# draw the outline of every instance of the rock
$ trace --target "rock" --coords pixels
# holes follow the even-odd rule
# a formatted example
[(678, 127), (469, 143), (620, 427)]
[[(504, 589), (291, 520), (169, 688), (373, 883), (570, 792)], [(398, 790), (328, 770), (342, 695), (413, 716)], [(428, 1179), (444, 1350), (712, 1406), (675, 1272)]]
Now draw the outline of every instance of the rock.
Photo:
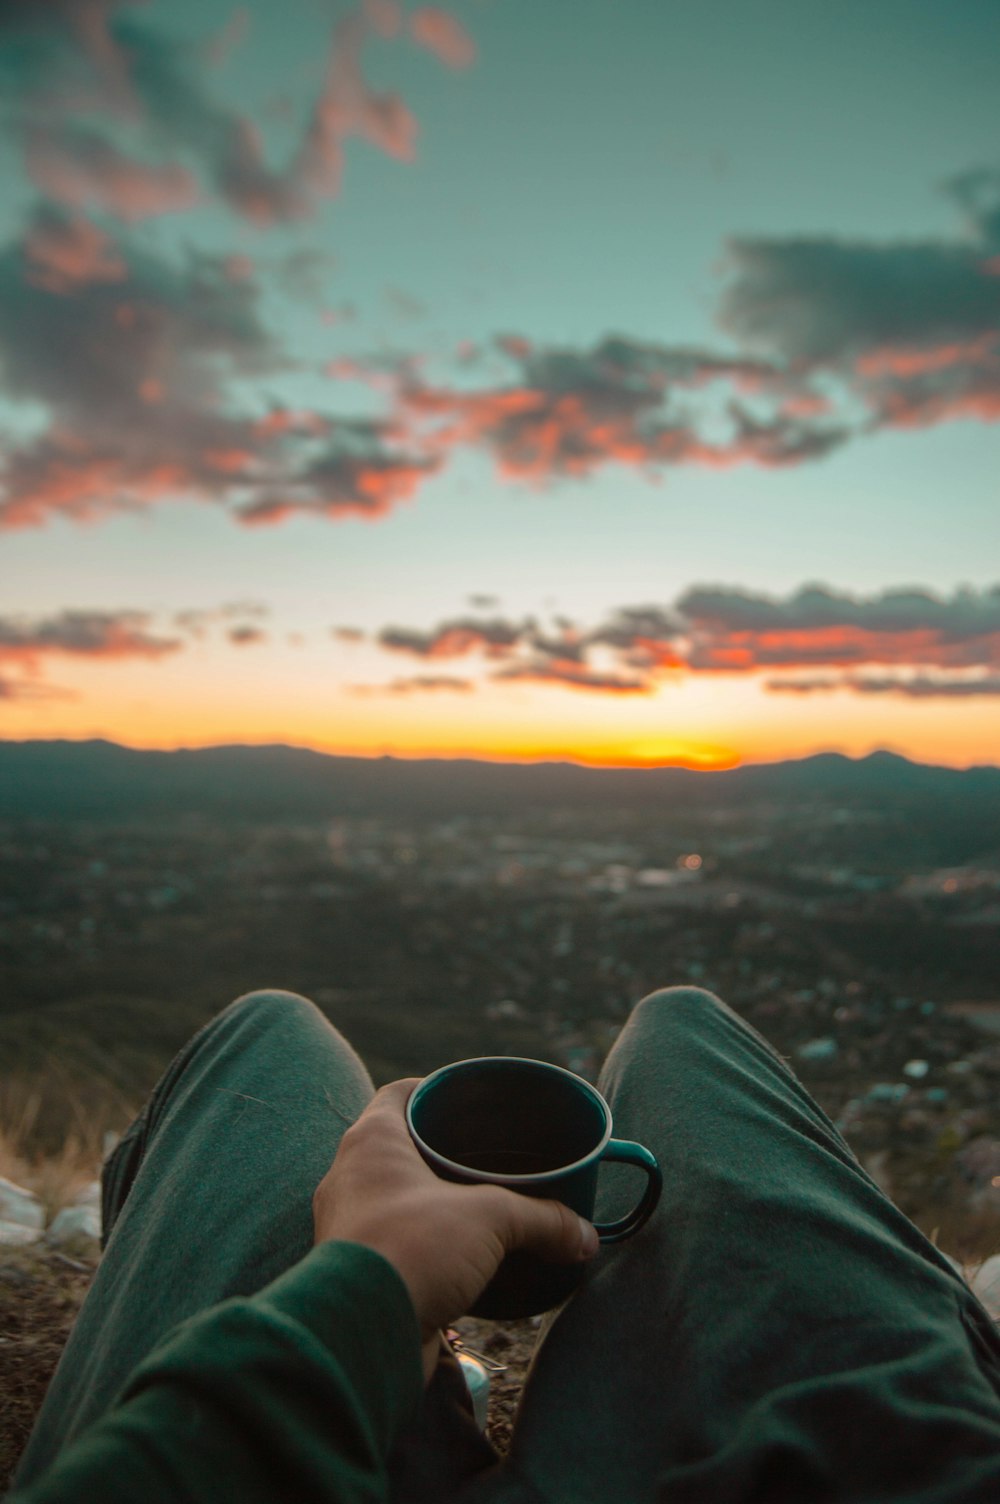
[(101, 1180), (92, 1180), (73, 1197), (72, 1205), (93, 1207), (100, 1211), (102, 1198)]
[(80, 1242), (99, 1243), (101, 1231), (101, 1222), (99, 1210), (91, 1205), (74, 1205), (62, 1209), (54, 1219), (46, 1234), (46, 1239), (51, 1246), (59, 1247)]
[(45, 1214), (42, 1204), (32, 1192), (0, 1176), (0, 1222), (17, 1225), (40, 1232), (45, 1226)]
[(912, 1059), (903, 1066), (903, 1074), (909, 1078), (915, 1080), (923, 1079), (928, 1073), (930, 1068), (929, 1064), (926, 1060), (918, 1059)]
[(5, 1220), (0, 1220), (0, 1246), (14, 1247), (25, 1246), (35, 1243), (43, 1236), (40, 1229), (27, 1226), (23, 1223)]

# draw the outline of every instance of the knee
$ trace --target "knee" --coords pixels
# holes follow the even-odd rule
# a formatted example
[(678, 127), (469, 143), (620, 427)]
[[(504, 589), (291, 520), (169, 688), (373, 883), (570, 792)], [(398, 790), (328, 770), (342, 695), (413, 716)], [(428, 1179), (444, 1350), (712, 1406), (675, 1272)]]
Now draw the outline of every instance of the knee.
[(655, 990), (640, 1000), (633, 1009), (630, 1021), (647, 1025), (657, 1022), (689, 1021), (693, 1024), (704, 1021), (711, 1015), (721, 1011), (728, 1012), (727, 1006), (714, 994), (705, 989), (693, 986), (677, 985)]
[(705, 989), (693, 986), (676, 985), (656, 990), (643, 998), (637, 1005), (637, 1009), (648, 1011), (690, 1009), (702, 1011), (720, 1006), (720, 999)]
[(302, 995), (286, 990), (271, 988), (255, 990), (240, 996), (225, 1009), (223, 1016), (230, 1017), (238, 1015), (242, 1018), (251, 1017), (261, 1025), (275, 1023), (279, 1024), (291, 1015), (304, 1013), (313, 1014), (318, 1011), (313, 1003)]

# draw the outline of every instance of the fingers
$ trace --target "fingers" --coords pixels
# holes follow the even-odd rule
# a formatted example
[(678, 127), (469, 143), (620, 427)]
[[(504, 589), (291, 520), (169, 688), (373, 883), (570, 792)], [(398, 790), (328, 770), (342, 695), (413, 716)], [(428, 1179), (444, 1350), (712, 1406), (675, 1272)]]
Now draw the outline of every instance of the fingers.
[(376, 1093), (369, 1107), (373, 1107), (377, 1104), (399, 1110), (404, 1110), (409, 1097), (422, 1078), (410, 1077), (400, 1079), (382, 1086)]
[(526, 1249), (545, 1259), (557, 1262), (583, 1261), (593, 1256), (599, 1248), (598, 1236), (592, 1224), (559, 1201), (537, 1199), (498, 1187), (483, 1188), (495, 1197), (496, 1227), (506, 1250)]
[(377, 1122), (391, 1121), (405, 1132), (405, 1113), (406, 1105), (413, 1090), (421, 1078), (401, 1078), (381, 1087), (356, 1121), (354, 1127), (363, 1122), (370, 1124), (373, 1120)]

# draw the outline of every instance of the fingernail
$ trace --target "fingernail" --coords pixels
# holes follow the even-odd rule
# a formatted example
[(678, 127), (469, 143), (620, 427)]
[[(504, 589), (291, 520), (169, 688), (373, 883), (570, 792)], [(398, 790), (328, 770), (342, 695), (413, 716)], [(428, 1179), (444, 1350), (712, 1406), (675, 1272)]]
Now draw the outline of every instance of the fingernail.
[(579, 1255), (580, 1260), (590, 1259), (599, 1249), (599, 1237), (593, 1225), (584, 1218), (580, 1217), (581, 1235), (581, 1245)]

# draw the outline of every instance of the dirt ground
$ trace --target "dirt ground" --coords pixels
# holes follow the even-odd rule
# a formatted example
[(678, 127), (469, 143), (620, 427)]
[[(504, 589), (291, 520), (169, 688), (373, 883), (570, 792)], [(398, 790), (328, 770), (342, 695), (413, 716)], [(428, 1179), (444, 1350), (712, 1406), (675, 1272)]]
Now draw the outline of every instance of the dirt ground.
[(70, 1329), (91, 1280), (95, 1263), (48, 1250), (0, 1248), (0, 1496), (7, 1487)]

